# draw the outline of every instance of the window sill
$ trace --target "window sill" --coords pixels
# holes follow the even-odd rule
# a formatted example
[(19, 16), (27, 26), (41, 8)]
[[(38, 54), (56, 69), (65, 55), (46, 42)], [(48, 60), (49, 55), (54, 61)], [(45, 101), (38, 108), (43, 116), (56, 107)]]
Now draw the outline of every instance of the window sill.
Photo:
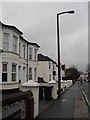
[(18, 55), (19, 55), (19, 54), (12, 51), (6, 51), (2, 50), (3, 52), (8, 53), (12, 53)]

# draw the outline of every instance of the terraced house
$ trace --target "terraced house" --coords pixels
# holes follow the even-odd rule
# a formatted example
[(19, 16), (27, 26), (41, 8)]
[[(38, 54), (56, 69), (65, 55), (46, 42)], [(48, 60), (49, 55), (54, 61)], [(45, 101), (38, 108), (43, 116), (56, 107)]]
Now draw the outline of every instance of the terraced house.
[(46, 82), (50, 82), (52, 80), (57, 81), (57, 63), (53, 60), (47, 56), (41, 55), (43, 54), (38, 54), (38, 77), (41, 78)]
[(23, 33), (17, 28), (15, 26), (3, 24), (4, 23), (0, 22), (0, 85), (1, 83), (0, 89), (2, 86), (2, 89), (7, 89), (18, 88), (18, 83), (20, 80), (22, 84), (28, 81), (29, 80), (37, 81), (37, 53), (38, 49), (40, 46), (36, 43), (30, 42), (26, 40), (22, 37)]

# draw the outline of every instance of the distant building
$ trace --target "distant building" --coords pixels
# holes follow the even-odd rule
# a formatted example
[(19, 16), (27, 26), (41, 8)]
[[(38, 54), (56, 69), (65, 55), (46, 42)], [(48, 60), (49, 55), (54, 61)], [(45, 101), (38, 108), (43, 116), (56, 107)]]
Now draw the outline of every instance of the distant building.
[(37, 81), (37, 53), (38, 49), (40, 46), (36, 43), (30, 42), (26, 40), (22, 37), (23, 33), (17, 28), (15, 26), (3, 24), (4, 23), (0, 22), (0, 89), (2, 85), (2, 89), (7, 89), (18, 88), (18, 83), (20, 79), (21, 83), (27, 82), (29, 80)]
[(57, 81), (57, 69), (56, 71), (57, 67), (56, 68), (57, 64), (54, 60), (53, 60), (47, 56), (41, 55), (43, 54), (38, 54), (38, 77), (40, 78), (44, 78), (42, 79), (46, 82), (51, 82), (49, 81), (53, 80)]

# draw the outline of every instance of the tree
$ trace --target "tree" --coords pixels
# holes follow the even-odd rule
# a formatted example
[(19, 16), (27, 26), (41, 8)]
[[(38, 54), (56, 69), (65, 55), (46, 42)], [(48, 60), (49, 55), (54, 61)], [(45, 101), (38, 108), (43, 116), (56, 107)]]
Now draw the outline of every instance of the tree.
[(70, 68), (66, 69), (66, 79), (71, 80), (77, 80), (80, 76), (80, 74), (78, 70), (77, 71), (77, 67), (72, 65)]

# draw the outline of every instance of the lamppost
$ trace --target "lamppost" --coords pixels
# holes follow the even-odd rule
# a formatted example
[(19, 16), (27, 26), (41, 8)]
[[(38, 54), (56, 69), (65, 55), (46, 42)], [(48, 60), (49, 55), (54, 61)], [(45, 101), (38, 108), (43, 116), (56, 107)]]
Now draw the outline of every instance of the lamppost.
[(57, 40), (58, 54), (58, 96), (60, 96), (61, 92), (61, 73), (60, 60), (60, 48), (59, 35), (59, 15), (66, 14), (66, 13), (71, 14), (75, 13), (74, 12), (73, 9), (72, 11), (68, 11), (62, 12), (57, 14)]

